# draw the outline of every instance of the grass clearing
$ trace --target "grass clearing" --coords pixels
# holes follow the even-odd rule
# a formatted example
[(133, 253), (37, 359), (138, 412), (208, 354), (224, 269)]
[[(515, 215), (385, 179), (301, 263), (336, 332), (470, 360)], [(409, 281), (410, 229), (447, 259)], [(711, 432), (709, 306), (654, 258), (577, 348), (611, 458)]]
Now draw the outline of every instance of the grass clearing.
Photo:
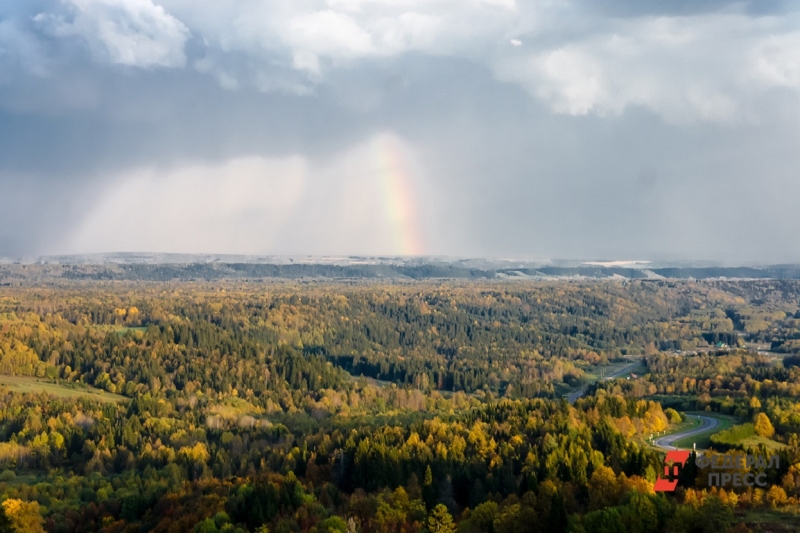
[(699, 426), (701, 422), (698, 418), (686, 417), (684, 421), (674, 426), (667, 431), (666, 435), (669, 435), (693, 429)]
[(117, 403), (127, 401), (125, 397), (86, 386), (80, 386), (68, 383), (61, 384), (42, 378), (23, 376), (16, 376), (0, 375), (0, 385), (7, 387), (15, 392), (26, 393), (46, 393), (61, 398), (67, 398), (72, 399), (81, 397), (85, 397), (106, 402), (113, 402)]
[(91, 328), (98, 330), (108, 333), (115, 333), (121, 336), (129, 332), (139, 332), (143, 333), (147, 331), (148, 327), (146, 326), (127, 326), (108, 324), (95, 324)]
[(686, 437), (678, 440), (673, 443), (676, 447), (683, 448), (687, 448), (691, 449), (695, 444), (698, 449), (706, 449), (710, 444), (710, 436), (718, 432), (729, 428), (733, 425), (737, 423), (737, 419), (731, 416), (703, 411), (689, 412), (688, 414), (700, 415), (715, 419), (719, 422), (717, 426), (704, 432)]
[(626, 378), (631, 377), (632, 374), (636, 374), (640, 376), (644, 375), (647, 371), (647, 367), (644, 365), (643, 360), (640, 360), (637, 365), (629, 368), (624, 372), (620, 373), (616, 378)]
[(148, 328), (146, 327), (131, 327), (119, 326), (114, 328), (114, 330), (117, 334), (122, 335), (130, 331), (139, 332), (146, 332)]
[[(778, 531), (785, 532), (800, 532), (800, 505), (791, 505), (772, 510), (759, 509), (746, 511), (742, 521), (749, 525), (758, 525), (762, 524), (767, 525), (780, 525), (784, 527)], [(773, 529), (763, 530), (766, 531), (772, 531)]]
[(584, 379), (588, 382), (594, 382), (606, 377), (610, 376), (626, 367), (631, 363), (625, 362), (619, 363), (611, 363), (604, 365), (593, 366), (588, 370), (586, 372)]
[[(363, 378), (366, 382), (368, 384), (372, 386), (381, 387), (391, 386), (394, 382), (383, 380), (379, 380), (374, 378), (363, 376), (357, 376), (349, 374), (351, 382), (357, 382)], [(445, 391), (439, 391), (441, 393)]]
[(756, 448), (760, 445), (764, 445), (767, 450), (776, 452), (786, 447), (786, 445), (775, 441), (765, 437), (758, 436), (754, 436), (743, 440), (739, 443), (746, 449), (751, 448)]

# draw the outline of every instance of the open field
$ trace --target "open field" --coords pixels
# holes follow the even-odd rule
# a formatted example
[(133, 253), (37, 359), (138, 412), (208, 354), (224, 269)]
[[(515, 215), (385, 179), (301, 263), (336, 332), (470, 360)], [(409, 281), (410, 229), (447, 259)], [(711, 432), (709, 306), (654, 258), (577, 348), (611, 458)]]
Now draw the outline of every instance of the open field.
[(119, 326), (114, 328), (114, 329), (119, 335), (123, 335), (129, 331), (147, 332), (147, 327), (133, 327)]
[(14, 391), (23, 393), (28, 392), (45, 393), (62, 398), (71, 398), (86, 397), (102, 401), (119, 403), (127, 400), (125, 397), (107, 392), (94, 388), (83, 386), (74, 386), (67, 384), (61, 384), (55, 383), (44, 378), (40, 378), (24, 376), (16, 376), (0, 375), (0, 385), (7, 387)]

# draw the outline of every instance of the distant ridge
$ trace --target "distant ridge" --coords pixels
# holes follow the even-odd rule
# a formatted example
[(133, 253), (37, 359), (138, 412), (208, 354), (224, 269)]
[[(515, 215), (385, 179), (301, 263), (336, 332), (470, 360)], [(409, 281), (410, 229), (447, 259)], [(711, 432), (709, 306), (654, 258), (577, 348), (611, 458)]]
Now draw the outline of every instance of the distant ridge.
[(245, 279), (397, 279), (415, 280), (434, 279), (611, 279), (644, 280), (766, 279), (787, 280), (800, 279), (800, 265), (738, 266), (679, 266), (657, 265), (645, 262), (611, 262), (611, 266), (590, 262), (571, 262), (537, 263), (512, 260), (380, 257), (339, 257), (331, 258), (297, 257), (204, 256), (173, 254), (107, 254), (94, 256), (66, 256), (42, 258), (33, 263), (5, 262), (0, 265), (0, 284), (7, 285), (24, 282), (67, 280), (148, 281), (191, 280), (206, 281)]

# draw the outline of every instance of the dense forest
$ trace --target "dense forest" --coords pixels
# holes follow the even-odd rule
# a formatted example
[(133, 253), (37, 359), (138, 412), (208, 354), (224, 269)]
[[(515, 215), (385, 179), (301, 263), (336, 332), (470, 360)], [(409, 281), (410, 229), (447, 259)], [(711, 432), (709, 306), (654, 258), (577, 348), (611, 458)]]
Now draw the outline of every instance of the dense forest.
[[(800, 282), (788, 280), (722, 281), (640, 280), (464, 281), (107, 281), (79, 280), (0, 286), (0, 531), (397, 532), (654, 532), (795, 531), (800, 509)], [(708, 443), (716, 452), (779, 455), (780, 467), (764, 470), (766, 487), (710, 488), (703, 473), (687, 470), (676, 493), (655, 493), (654, 482), (663, 473), (663, 453), (651, 437), (688, 426), (695, 411), (729, 421)]]

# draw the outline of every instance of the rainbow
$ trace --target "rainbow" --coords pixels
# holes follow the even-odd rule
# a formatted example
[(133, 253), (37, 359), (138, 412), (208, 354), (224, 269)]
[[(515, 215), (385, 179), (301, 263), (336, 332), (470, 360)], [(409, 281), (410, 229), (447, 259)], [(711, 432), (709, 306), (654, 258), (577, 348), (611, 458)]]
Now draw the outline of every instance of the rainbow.
[(413, 256), (424, 255), (425, 251), (424, 241), (421, 235), (416, 205), (417, 205), (414, 183), (408, 168), (406, 155), (399, 141), (391, 135), (378, 135), (374, 141), (374, 151), (376, 158), (378, 176), (380, 180), (384, 205), (383, 211), (387, 222), (392, 232), (392, 253), (405, 256)]

